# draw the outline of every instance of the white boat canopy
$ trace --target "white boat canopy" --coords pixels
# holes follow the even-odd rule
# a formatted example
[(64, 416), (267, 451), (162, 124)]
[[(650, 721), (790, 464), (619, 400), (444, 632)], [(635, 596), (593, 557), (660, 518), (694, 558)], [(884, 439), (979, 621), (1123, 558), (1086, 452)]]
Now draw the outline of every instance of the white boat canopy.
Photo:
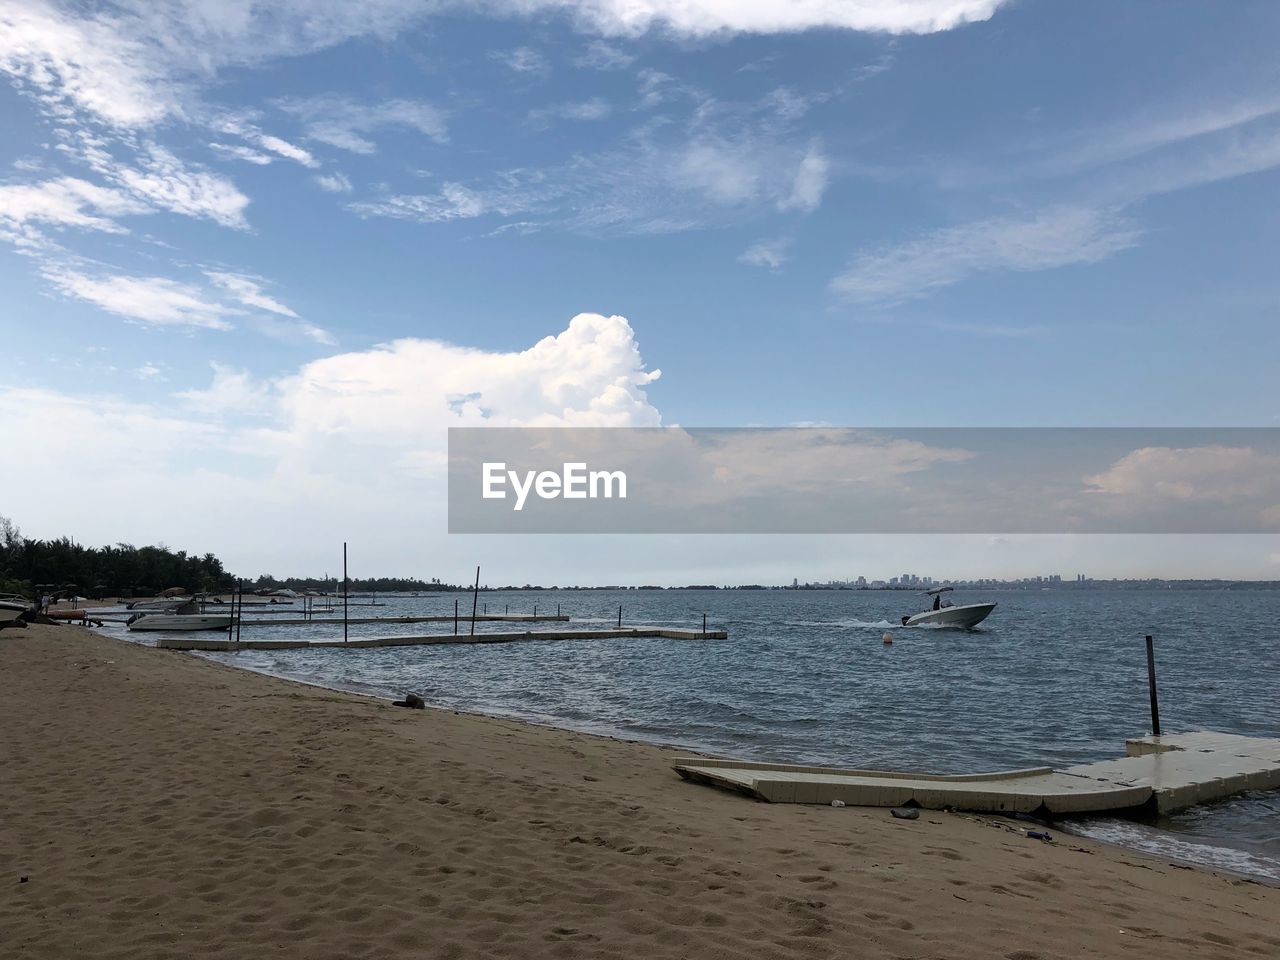
[(942, 586), (931, 588), (924, 592), (928, 595), (934, 595), (943, 593), (953, 591), (955, 587), (949, 586)]

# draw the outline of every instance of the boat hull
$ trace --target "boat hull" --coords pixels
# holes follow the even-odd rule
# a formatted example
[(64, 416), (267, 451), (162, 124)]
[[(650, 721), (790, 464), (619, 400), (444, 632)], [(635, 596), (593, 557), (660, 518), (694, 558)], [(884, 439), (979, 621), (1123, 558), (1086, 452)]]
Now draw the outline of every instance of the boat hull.
[(226, 630), (230, 627), (233, 618), (231, 614), (194, 614), (190, 615), (174, 614), (152, 614), (141, 616), (127, 624), (128, 631), (177, 631)]
[(5, 622), (18, 619), (25, 612), (29, 609), (29, 605), (24, 605), (16, 602), (0, 601), (0, 622)]
[(956, 629), (971, 629), (987, 618), (997, 605), (995, 602), (945, 607), (911, 616), (904, 621), (904, 626), (921, 626), (942, 627)]

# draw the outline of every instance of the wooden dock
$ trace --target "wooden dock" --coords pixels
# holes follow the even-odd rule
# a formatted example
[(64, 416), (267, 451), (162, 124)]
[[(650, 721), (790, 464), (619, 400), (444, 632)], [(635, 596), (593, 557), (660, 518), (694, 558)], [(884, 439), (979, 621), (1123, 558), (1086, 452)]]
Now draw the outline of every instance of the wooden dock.
[(345, 641), (242, 640), (208, 639), (183, 636), (158, 637), (155, 645), (162, 649), (182, 651), (291, 650), (305, 649), (360, 649), (393, 647), (462, 644), (487, 644), (537, 641), (642, 638), (660, 638), (684, 640), (708, 640), (727, 639), (727, 631), (702, 631), (650, 628), (609, 628), (597, 630), (574, 630), (432, 635), (395, 637), (358, 638)]
[(1125, 758), (1052, 770), (1046, 767), (971, 775), (938, 775), (679, 757), (673, 767), (682, 778), (739, 792), (763, 801), (828, 804), (837, 799), (849, 806), (900, 806), (910, 803), (928, 809), (951, 808), (990, 813), (1015, 812), (1065, 815), (1143, 809), (1168, 813), (1244, 791), (1280, 788), (1280, 740), (1207, 732), (1145, 737), (1127, 741)]

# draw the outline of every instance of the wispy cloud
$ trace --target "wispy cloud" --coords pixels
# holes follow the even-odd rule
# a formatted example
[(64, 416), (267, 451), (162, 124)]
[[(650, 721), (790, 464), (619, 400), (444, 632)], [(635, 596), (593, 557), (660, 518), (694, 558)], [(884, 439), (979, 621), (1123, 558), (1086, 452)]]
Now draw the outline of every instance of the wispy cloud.
[(752, 266), (765, 268), (776, 271), (790, 258), (789, 251), (793, 241), (789, 238), (778, 238), (769, 240), (762, 240), (750, 246), (738, 257), (739, 261)]
[(272, 411), (272, 392), (270, 384), (255, 381), (246, 371), (239, 370), (215, 361), (211, 363), (213, 378), (210, 386), (204, 389), (192, 389), (175, 393), (174, 396), (200, 412), (220, 414), (233, 413), (265, 414)]
[(897, 246), (858, 255), (843, 273), (830, 283), (835, 293), (856, 302), (891, 304), (919, 298), (975, 275), (998, 271), (1035, 271), (1082, 263), (1094, 263), (1135, 245), (1141, 231), (1113, 211), (1064, 205), (1026, 218), (991, 218), (940, 229)]
[(232, 326), (224, 319), (231, 311), (218, 302), (208, 299), (198, 287), (161, 277), (105, 276), (93, 277), (68, 268), (60, 268), (49, 265), (45, 268), (45, 276), (65, 294), (90, 302), (113, 314), (144, 323), (162, 326), (178, 326), (225, 330)]
[(531, 110), (528, 115), (529, 121), (536, 125), (546, 125), (555, 120), (582, 121), (596, 121), (608, 118), (612, 112), (612, 106), (599, 96), (583, 101), (553, 104)]
[(587, 45), (587, 49), (573, 61), (576, 66), (606, 71), (627, 69), (635, 62), (636, 57), (616, 45), (600, 40), (595, 40)]
[(116, 233), (127, 232), (113, 217), (148, 213), (152, 209), (130, 194), (120, 190), (101, 186), (78, 178), (63, 177), (29, 184), (0, 185), (0, 233), (12, 241), (32, 245), (40, 241), (37, 225), (66, 226)]
[(448, 142), (447, 115), (443, 110), (425, 101), (406, 99), (395, 99), (374, 103), (364, 103), (340, 96), (282, 99), (275, 104), (282, 110), (298, 117), (304, 122), (305, 135), (309, 139), (359, 154), (373, 154), (378, 146), (369, 136), (375, 131), (389, 127), (414, 130), (439, 143)]
[(154, 206), (187, 216), (210, 219), (224, 226), (243, 229), (248, 225), (243, 213), (250, 200), (226, 177), (203, 168), (185, 163), (167, 149), (152, 143), (139, 158), (139, 167), (109, 163), (102, 164), (100, 169), (119, 184)]
[(216, 270), (206, 270), (205, 275), (241, 306), (253, 311), (261, 311), (273, 316), (260, 316), (254, 319), (254, 323), (262, 333), (288, 342), (299, 337), (330, 346), (336, 342), (333, 336), (322, 328), (301, 318), (294, 310), (274, 297), (267, 294), (263, 288), (266, 281), (261, 277)]
[(502, 64), (515, 73), (536, 76), (543, 76), (549, 73), (551, 68), (548, 60), (543, 54), (527, 46), (523, 46), (507, 51), (490, 51), (489, 56), (492, 60)]
[(352, 191), (353, 187), (352, 183), (346, 175), (340, 172), (335, 172), (328, 174), (317, 175), (314, 179), (318, 186), (325, 191), (333, 193), (347, 193)]

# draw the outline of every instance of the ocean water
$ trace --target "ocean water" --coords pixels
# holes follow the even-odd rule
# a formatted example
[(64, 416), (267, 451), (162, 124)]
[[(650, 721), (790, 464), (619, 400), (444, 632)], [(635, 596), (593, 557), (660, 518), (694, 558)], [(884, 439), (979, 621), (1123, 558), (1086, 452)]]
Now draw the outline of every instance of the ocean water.
[[(1044, 765), (1060, 766), (1122, 756), (1125, 738), (1150, 732), (1144, 635), (1155, 635), (1162, 724), (1166, 733), (1200, 729), (1280, 737), (1280, 592), (1244, 590), (1056, 590), (961, 591), (956, 603), (996, 600), (1000, 606), (975, 632), (900, 627), (900, 616), (925, 608), (921, 594), (895, 591), (543, 591), (481, 594), (489, 613), (565, 612), (580, 626), (615, 623), (621, 604), (624, 624), (701, 625), (729, 630), (724, 641), (632, 639), (346, 650), (254, 651), (209, 656), (241, 667), (379, 696), (415, 691), (430, 703), (746, 758), (948, 773)], [(1198, 808), (1148, 824), (1110, 819), (1083, 821), (1072, 828), (1101, 839), (1280, 882), (1280, 795), (1265, 792)], [(350, 616), (433, 614), (469, 613), (470, 594), (379, 597), (380, 606), (351, 606)], [(244, 639), (340, 639), (341, 625), (272, 626), (266, 612), (262, 622), (244, 625)], [(351, 637), (451, 632), (452, 624), (351, 625)], [(496, 622), (476, 627), (486, 632), (512, 629)]]

